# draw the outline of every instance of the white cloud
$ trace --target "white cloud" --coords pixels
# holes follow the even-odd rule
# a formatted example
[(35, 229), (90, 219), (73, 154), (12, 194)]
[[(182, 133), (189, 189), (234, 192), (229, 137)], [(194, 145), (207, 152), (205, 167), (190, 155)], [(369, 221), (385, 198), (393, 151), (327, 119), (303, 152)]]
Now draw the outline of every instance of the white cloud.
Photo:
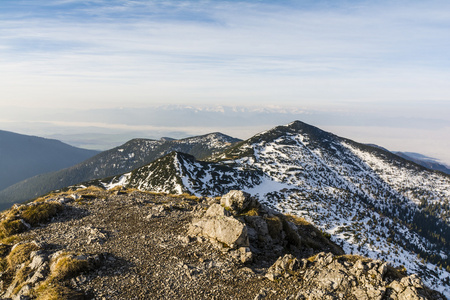
[[(430, 120), (448, 118), (449, 113), (450, 43), (447, 37), (450, 23), (450, 4), (444, 1), (376, 1), (362, 1), (357, 4), (330, 2), (300, 6), (299, 2), (240, 1), (85, 1), (58, 0), (50, 2), (20, 1), (0, 3), (0, 86), (1, 90), (0, 113), (20, 122), (26, 120), (24, 113), (12, 113), (13, 109), (33, 106), (37, 121), (44, 120), (57, 108), (65, 109), (69, 123), (75, 118), (71, 112), (79, 108), (90, 109), (117, 107), (143, 107), (159, 104), (266, 106), (273, 104), (283, 107), (295, 107), (308, 111), (336, 111), (356, 120), (361, 113), (376, 112), (377, 120), (388, 122), (393, 119), (421, 117), (426, 113)], [(427, 109), (425, 103), (430, 103), (431, 109)], [(412, 103), (422, 103), (415, 108)]]

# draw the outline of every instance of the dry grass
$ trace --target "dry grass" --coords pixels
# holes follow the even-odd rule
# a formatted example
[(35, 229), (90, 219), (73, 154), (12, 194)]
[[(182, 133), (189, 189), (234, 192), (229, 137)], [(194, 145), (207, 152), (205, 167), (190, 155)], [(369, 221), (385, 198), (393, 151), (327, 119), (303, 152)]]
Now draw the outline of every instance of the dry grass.
[(28, 277), (31, 273), (31, 269), (27, 266), (24, 266), (18, 271), (17, 272), (14, 280), (19, 283), (17, 285), (14, 289), (13, 292), (13, 294), (17, 294), (26, 283), (26, 281)]
[(94, 193), (102, 193), (106, 190), (96, 186), (90, 186), (85, 188), (79, 189), (76, 192), (76, 193), (81, 194), (87, 193), (85, 194)]
[(21, 214), (22, 219), (31, 225), (36, 225), (40, 223), (48, 221), (52, 217), (62, 210), (63, 208), (62, 204), (54, 202), (45, 202), (47, 203), (42, 203), (32, 206), (27, 206), (25, 210)]
[(171, 197), (172, 198), (181, 198), (191, 200), (197, 201), (200, 199), (197, 196), (189, 194), (190, 193), (184, 193), (180, 194), (168, 194), (167, 196)]
[(12, 247), (7, 244), (1, 243), (0, 244), (0, 257), (5, 257), (9, 252), (11, 248)]
[(27, 228), (23, 222), (23, 221), (19, 219), (8, 218), (0, 222), (0, 239), (3, 239), (8, 237), (25, 231)]
[(407, 271), (405, 267), (404, 266), (400, 266), (396, 268), (395, 268), (390, 265), (389, 264), (387, 269), (386, 276), (391, 278), (395, 280), (398, 280), (406, 276), (407, 276)]
[(13, 236), (6, 237), (1, 239), (0, 242), (2, 244), (9, 244), (7, 245), (15, 244), (23, 240), (22, 238), (16, 235), (11, 235)]
[(108, 191), (110, 194), (118, 191), (122, 191), (123, 190), (123, 186), (117, 185), (119, 186), (116, 186), (110, 189), (108, 189)]
[(7, 257), (8, 267), (13, 268), (17, 265), (27, 261), (28, 259), (29, 261), (30, 254), (33, 250), (34, 251), (38, 250), (38, 247), (33, 243), (23, 243), (25, 244), (20, 244), (13, 248)]
[(6, 271), (8, 267), (8, 263), (6, 259), (7, 258), (0, 258), (0, 272), (4, 272)]
[(349, 262), (354, 263), (359, 260), (361, 260), (364, 262), (368, 262), (372, 259), (358, 255), (350, 254), (346, 254), (344, 255), (340, 255), (336, 257), (336, 259), (344, 261), (348, 261)]
[(40, 285), (38, 289), (33, 292), (36, 294), (36, 300), (80, 300), (85, 299), (84, 295), (65, 286), (58, 282), (54, 281), (49, 281)]
[(156, 196), (166, 196), (167, 194), (165, 193), (153, 191), (145, 191), (135, 190), (141, 193), (143, 193)]
[(84, 295), (81, 293), (71, 289), (65, 286), (65, 281), (69, 279), (77, 276), (84, 271), (87, 271), (89, 267), (87, 260), (81, 260), (77, 259), (68, 253), (60, 255), (52, 267), (52, 272), (48, 279), (39, 286), (36, 290), (32, 291), (37, 300), (72, 300), (85, 299)]
[(314, 262), (316, 260), (317, 256), (317, 255), (318, 254), (314, 255), (306, 259), (310, 262)]
[(308, 226), (312, 225), (312, 224), (304, 219), (304, 218), (289, 214), (286, 215), (287, 220), (293, 223), (298, 226)]
[(87, 260), (80, 260), (68, 255), (59, 258), (56, 262), (53, 269), (51, 276), (58, 280), (65, 280), (75, 276), (88, 269), (89, 266)]
[(258, 216), (260, 215), (259, 210), (258, 208), (252, 208), (242, 213), (240, 216)]
[(64, 208), (61, 204), (54, 202), (42, 202), (38, 201), (30, 205), (22, 205), (18, 207), (10, 209), (2, 214), (2, 220), (0, 223), (0, 239), (4, 239), (9, 237), (23, 232), (27, 230), (27, 226), (23, 223), (25, 222), (31, 225), (35, 225), (39, 223), (48, 221), (52, 217)]

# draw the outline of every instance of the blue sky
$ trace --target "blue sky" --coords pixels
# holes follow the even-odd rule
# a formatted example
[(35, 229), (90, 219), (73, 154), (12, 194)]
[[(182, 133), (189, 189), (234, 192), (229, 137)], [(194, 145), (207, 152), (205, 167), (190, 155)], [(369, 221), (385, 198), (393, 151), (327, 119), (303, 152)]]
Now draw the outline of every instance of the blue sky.
[[(177, 132), (181, 136), (218, 130), (243, 138), (282, 122), (289, 123), (292, 118), (306, 120), (312, 124), (358, 141), (377, 143), (390, 149), (420, 152), (438, 157), (450, 163), (450, 83), (450, 1), (181, 1), (86, 1), (64, 0), (35, 1), (1, 0), (0, 8), (0, 127), (7, 130), (42, 135), (94, 132), (112, 133), (123, 131), (152, 135)], [(158, 122), (139, 117), (140, 112), (161, 111), (161, 107), (168, 105), (201, 109), (206, 121), (214, 117), (206, 113), (222, 106), (245, 108), (227, 123), (225, 114), (220, 128), (209, 122), (200, 122), (187, 113), (175, 124), (167, 118), (156, 118)], [(260, 120), (255, 110), (266, 108), (267, 116)], [(129, 119), (120, 116), (124, 108), (131, 111)], [(102, 111), (96, 118), (92, 113)]]

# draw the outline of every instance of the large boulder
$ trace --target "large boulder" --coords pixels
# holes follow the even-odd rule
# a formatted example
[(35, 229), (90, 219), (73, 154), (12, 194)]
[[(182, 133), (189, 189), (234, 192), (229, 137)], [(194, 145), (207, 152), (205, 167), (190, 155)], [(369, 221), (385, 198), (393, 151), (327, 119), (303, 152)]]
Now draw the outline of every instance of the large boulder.
[(192, 221), (191, 231), (192, 234), (204, 236), (216, 241), (226, 248), (236, 249), (242, 247), (248, 247), (249, 245), (247, 230), (246, 225), (233, 217), (221, 216), (214, 217), (206, 217)]

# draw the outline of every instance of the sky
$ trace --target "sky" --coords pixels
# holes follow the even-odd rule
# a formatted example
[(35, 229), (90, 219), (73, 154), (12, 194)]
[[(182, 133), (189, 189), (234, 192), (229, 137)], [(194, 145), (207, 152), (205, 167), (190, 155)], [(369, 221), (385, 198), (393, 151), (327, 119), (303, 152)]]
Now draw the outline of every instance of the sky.
[(334, 133), (360, 142), (377, 144), (391, 150), (418, 152), (450, 163), (450, 1), (356, 1), (289, 1), (250, 0), (244, 1), (180, 1), (50, 0), (43, 1), (21, 0), (0, 0), (0, 129), (55, 138), (80, 146), (105, 149), (135, 137), (158, 138), (165, 135), (178, 138), (218, 131), (243, 139), (274, 126), (300, 120)]

